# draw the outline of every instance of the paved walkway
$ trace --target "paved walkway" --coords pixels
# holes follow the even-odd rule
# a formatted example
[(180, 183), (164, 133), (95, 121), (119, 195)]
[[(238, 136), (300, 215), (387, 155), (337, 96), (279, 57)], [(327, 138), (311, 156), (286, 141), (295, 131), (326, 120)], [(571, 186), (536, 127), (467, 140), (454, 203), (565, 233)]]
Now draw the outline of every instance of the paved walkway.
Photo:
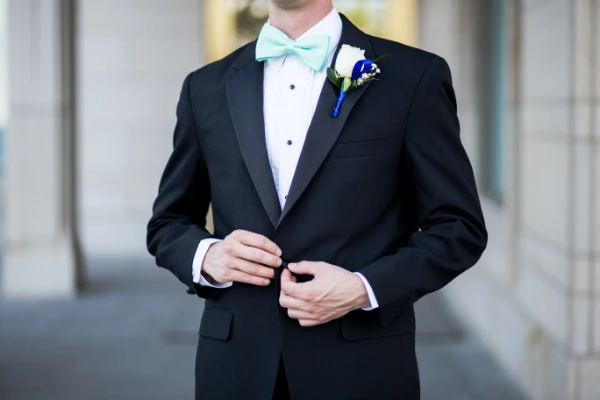
[[(151, 259), (122, 260), (101, 259), (91, 262), (88, 269), (90, 285), (78, 299), (58, 301), (0, 301), (0, 400), (98, 400), (102, 399), (129, 400), (188, 400), (193, 398), (193, 368), (200, 314), (201, 302), (185, 293), (183, 287), (165, 271), (153, 266)], [(419, 334), (417, 340), (423, 400), (525, 400), (480, 345), (461, 330), (444, 310), (440, 296), (431, 294), (417, 303)]]

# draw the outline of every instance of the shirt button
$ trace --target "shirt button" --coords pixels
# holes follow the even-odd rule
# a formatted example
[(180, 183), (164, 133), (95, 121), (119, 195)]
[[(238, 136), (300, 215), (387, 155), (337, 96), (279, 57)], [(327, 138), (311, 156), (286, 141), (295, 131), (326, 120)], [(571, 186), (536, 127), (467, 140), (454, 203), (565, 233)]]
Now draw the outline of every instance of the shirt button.
[(295, 85), (293, 84), (291, 84), (290, 87), (291, 90), (294, 90), (295, 89)]
[(283, 196), (285, 197), (286, 200), (288, 196), (287, 195)]
[(291, 145), (292, 143), (291, 139), (290, 141), (289, 139), (287, 142), (288, 145)]

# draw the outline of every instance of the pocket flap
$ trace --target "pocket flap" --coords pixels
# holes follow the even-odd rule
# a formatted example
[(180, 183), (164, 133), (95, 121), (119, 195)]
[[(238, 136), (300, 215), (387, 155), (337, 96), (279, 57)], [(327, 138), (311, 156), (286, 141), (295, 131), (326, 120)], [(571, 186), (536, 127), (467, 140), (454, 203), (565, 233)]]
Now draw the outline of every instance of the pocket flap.
[(342, 334), (345, 339), (350, 340), (356, 340), (377, 338), (405, 334), (415, 333), (416, 325), (414, 311), (412, 308), (397, 316), (394, 320), (384, 327), (380, 325), (377, 311), (364, 311), (360, 310), (352, 312), (341, 320)]
[(201, 321), (199, 332), (199, 335), (220, 340), (226, 340), (229, 338), (233, 316), (233, 311), (225, 308), (219, 308), (205, 307)]

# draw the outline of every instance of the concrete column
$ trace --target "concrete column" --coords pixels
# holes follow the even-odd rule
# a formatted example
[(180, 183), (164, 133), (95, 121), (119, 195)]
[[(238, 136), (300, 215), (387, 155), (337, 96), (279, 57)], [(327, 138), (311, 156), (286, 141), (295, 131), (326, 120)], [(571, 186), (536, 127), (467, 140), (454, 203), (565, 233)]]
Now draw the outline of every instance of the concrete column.
[(203, 0), (86, 0), (77, 2), (77, 131), (79, 222), (81, 242), (87, 257), (106, 256), (146, 257), (152, 263), (145, 246), (146, 225), (151, 215), (151, 205), (157, 193), (159, 180), (172, 149), (173, 131), (176, 121), (175, 112), (182, 84), (187, 74), (203, 66), (205, 57)]
[(7, 140), (6, 201), (6, 242), (1, 281), (3, 297), (61, 297), (75, 294), (80, 278), (79, 248), (76, 233), (74, 184), (75, 180), (74, 134), (73, 130), (74, 110), (73, 32), (74, 0), (9, 0), (9, 115), (10, 125)]

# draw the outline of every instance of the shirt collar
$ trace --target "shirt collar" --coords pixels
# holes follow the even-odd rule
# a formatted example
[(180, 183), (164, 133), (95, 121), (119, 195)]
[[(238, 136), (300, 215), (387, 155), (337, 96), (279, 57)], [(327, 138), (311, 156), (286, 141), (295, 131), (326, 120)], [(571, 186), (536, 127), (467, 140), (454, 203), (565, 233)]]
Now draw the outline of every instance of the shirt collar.
[[(328, 59), (334, 53), (339, 43), (341, 37), (343, 24), (340, 15), (334, 6), (330, 13), (304, 33), (298, 39), (310, 36), (327, 35), (330, 37)], [(287, 55), (267, 60), (268, 67), (273, 69), (277, 73), (279, 72), (285, 60)], [(271, 23), (268, 20), (267, 23)]]

